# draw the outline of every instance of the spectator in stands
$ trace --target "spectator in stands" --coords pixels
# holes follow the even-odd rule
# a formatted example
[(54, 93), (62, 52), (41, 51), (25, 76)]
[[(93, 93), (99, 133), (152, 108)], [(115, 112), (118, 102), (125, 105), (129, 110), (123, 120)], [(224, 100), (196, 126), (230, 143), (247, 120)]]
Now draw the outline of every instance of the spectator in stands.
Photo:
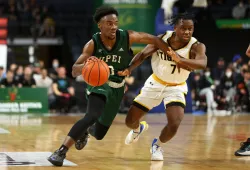
[(19, 65), (16, 70), (15, 75), (14, 77), (15, 81), (19, 82), (23, 77), (23, 74), (24, 70), (23, 66)]
[(36, 15), (38, 16), (35, 16), (35, 21), (31, 27), (31, 33), (32, 37), (36, 39), (36, 38), (41, 36), (42, 34), (42, 30), (43, 32), (42, 28), (41, 19), (40, 15)]
[(45, 35), (47, 37), (54, 37), (55, 35), (55, 22), (53, 18), (49, 16), (48, 16), (44, 19), (43, 24), (41, 28), (41, 35)]
[(212, 69), (211, 76), (215, 82), (214, 81), (215, 85), (218, 85), (220, 82), (220, 80), (223, 74), (224, 74), (225, 66), (225, 62), (223, 58), (221, 57), (220, 57), (217, 62), (217, 66), (216, 67)]
[(8, 16), (9, 20), (13, 21), (17, 21), (18, 19), (18, 13), (16, 9), (15, 5), (11, 5), (10, 7), (9, 5), (9, 9), (8, 14), (9, 12), (9, 18)]
[(75, 91), (71, 84), (70, 80), (66, 77), (66, 71), (65, 67), (59, 67), (58, 70), (58, 78), (55, 79), (52, 86), (53, 91), (56, 98), (55, 106), (57, 110), (58, 110), (63, 113), (68, 113), (73, 106), (75, 106), (76, 103), (75, 98)]
[(241, 73), (240, 72), (242, 61), (242, 59), (240, 55), (238, 54), (236, 54), (233, 58), (233, 66), (234, 68), (237, 73)]
[[(244, 75), (244, 81), (246, 85), (248, 92), (250, 92), (250, 71), (248, 68), (246, 72)], [(250, 96), (250, 93), (249, 94)]]
[(14, 74), (17, 68), (17, 64), (16, 63), (12, 63), (12, 65), (11, 63), (9, 68)]
[(44, 21), (47, 16), (48, 18), (49, 13), (48, 15), (48, 7), (47, 6), (43, 6), (43, 7), (41, 15), (41, 21)]
[(20, 78), (19, 85), (19, 86), (24, 87), (36, 87), (36, 83), (33, 77), (32, 73), (32, 69), (28, 66), (26, 67), (25, 67), (24, 72), (24, 76), (23, 76), (21, 80)]
[(41, 13), (40, 8), (38, 5), (34, 5), (36, 6), (30, 9), (34, 9), (32, 11), (32, 16), (34, 20), (37, 16), (41, 17)]
[(44, 61), (43, 60), (39, 60), (39, 62), (40, 68), (44, 68), (45, 66)]
[(233, 66), (235, 81), (237, 82), (241, 81), (243, 75), (241, 76), (242, 59), (240, 55), (238, 54), (236, 54), (233, 58)]
[(199, 85), (201, 74), (200, 76), (200, 72), (194, 72), (194, 75), (191, 83), (192, 89), (191, 94), (192, 92), (191, 96), (192, 94), (192, 100), (196, 102), (197, 101), (199, 100), (200, 85)]
[(39, 74), (40, 76), (41, 72), (42, 67), (41, 67), (39, 62), (35, 62), (33, 65), (33, 74)]
[(41, 75), (36, 81), (36, 86), (39, 87), (44, 87), (48, 89), (48, 97), (49, 103), (50, 109), (52, 105), (55, 100), (55, 97), (53, 93), (52, 86), (53, 80), (49, 77), (48, 76), (47, 69), (43, 68), (41, 70)]
[(250, 83), (249, 81), (250, 79), (250, 71), (248, 70), (243, 70), (242, 72), (244, 79), (238, 82), (236, 88), (237, 93), (236, 97), (237, 95), (236, 106), (236, 110), (239, 112), (249, 112), (249, 93), (248, 89), (249, 89), (248, 87)]
[(207, 113), (210, 114), (217, 110), (216, 109), (218, 105), (215, 101), (214, 98), (214, 94), (213, 90), (215, 89), (214, 82), (210, 75), (211, 75), (210, 70), (211, 69), (207, 67), (205, 70), (204, 75), (200, 77), (199, 86), (200, 91), (199, 94), (200, 96), (204, 96), (206, 97), (207, 109)]
[(29, 3), (26, 2), (28, 1), (23, 1), (23, 11), (22, 9), (23, 13), (22, 12), (23, 16), (23, 19), (28, 21), (29, 20), (33, 19), (32, 18), (31, 10), (30, 7)]
[(237, 5), (233, 7), (232, 14), (233, 18), (238, 19), (240, 19), (245, 18), (246, 14), (247, 6), (245, 5), (243, 0), (239, 0), (239, 3)]
[(216, 89), (217, 93), (217, 98), (219, 105), (221, 105), (222, 108), (227, 110), (231, 110), (233, 106), (234, 101), (234, 97), (236, 93), (235, 86), (235, 81), (233, 76), (233, 72), (232, 68), (228, 67), (225, 72), (221, 79), (220, 84)]
[(5, 78), (6, 78), (6, 73), (5, 75), (4, 69), (1, 65), (0, 68), (0, 83), (2, 79)]
[(42, 67), (40, 66), (39, 62), (35, 62), (33, 65), (33, 69), (32, 67), (33, 73), (33, 77), (35, 80), (36, 83), (38, 79), (41, 79), (41, 71)]
[(14, 75), (13, 71), (9, 70), (7, 72), (6, 78), (2, 79), (0, 85), (1, 83), (1, 88), (8, 87), (15, 87), (19, 84), (14, 80)]
[(51, 79), (56, 79), (58, 74), (57, 75), (57, 71), (59, 66), (59, 60), (57, 59), (53, 59), (52, 63), (52, 67), (53, 68), (49, 69), (49, 77), (53, 78)]

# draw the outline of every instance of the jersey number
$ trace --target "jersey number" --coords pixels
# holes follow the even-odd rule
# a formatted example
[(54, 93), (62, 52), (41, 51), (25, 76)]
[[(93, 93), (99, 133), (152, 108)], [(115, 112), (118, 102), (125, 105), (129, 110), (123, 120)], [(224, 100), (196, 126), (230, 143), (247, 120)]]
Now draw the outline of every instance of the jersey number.
[(171, 67), (173, 67), (173, 69), (171, 73), (172, 74), (174, 74), (175, 71), (177, 66), (175, 65), (177, 64), (171, 64)]
[(112, 66), (108, 66), (110, 70), (110, 75), (114, 75), (114, 67)]

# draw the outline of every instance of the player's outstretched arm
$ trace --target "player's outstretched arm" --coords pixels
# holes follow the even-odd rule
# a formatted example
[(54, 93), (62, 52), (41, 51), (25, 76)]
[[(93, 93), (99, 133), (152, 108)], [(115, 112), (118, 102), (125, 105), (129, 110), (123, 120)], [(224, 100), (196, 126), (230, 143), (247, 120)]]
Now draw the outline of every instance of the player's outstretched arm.
[(141, 51), (134, 56), (130, 63), (128, 68), (122, 71), (118, 71), (118, 75), (121, 76), (126, 76), (130, 75), (132, 71), (142, 63), (146, 58), (154, 53), (158, 48), (151, 44), (148, 45)]
[(137, 32), (130, 30), (128, 31), (129, 35), (129, 41), (131, 46), (133, 43), (150, 44), (154, 44), (155, 46), (156, 47), (163, 51), (164, 53), (168, 53), (166, 52), (169, 51), (168, 47), (169, 47), (167, 43), (165, 42), (159, 37), (149, 34), (142, 32)]
[(130, 72), (140, 65), (146, 58), (150, 56), (159, 49), (156, 47), (154, 46), (156, 45), (150, 44), (146, 46), (143, 50), (136, 54), (130, 63), (129, 68), (128, 68)]
[(250, 43), (247, 49), (246, 54), (249, 58), (250, 56)]
[(77, 76), (81, 75), (82, 69), (83, 68), (86, 61), (93, 53), (94, 49), (94, 42), (95, 41), (91, 40), (86, 44), (84, 45), (86, 46), (84, 46), (82, 54), (80, 56), (74, 64), (72, 68), (72, 75), (73, 77), (77, 77)]
[[(123, 76), (131, 75), (130, 74), (131, 72), (143, 62), (146, 58), (150, 56), (156, 51), (159, 49), (153, 42), (156, 40), (154, 39), (160, 39), (161, 41), (162, 34), (157, 36), (156, 38), (155, 36), (145, 33), (132, 31), (128, 31), (129, 33), (130, 45), (132, 45), (134, 43), (139, 43), (148, 44), (143, 50), (136, 54), (130, 63), (130, 65), (127, 69), (118, 72), (118, 75)], [(161, 42), (165, 43), (167, 45), (164, 41)], [(165, 47), (166, 49), (166, 46)]]
[(166, 53), (171, 56), (174, 60), (174, 61), (180, 65), (181, 65), (189, 69), (189, 70), (204, 69), (206, 68), (207, 64), (207, 57), (205, 53), (206, 53), (206, 48), (204, 44), (202, 43), (197, 43), (192, 46), (190, 54), (190, 59), (183, 58), (179, 56), (170, 48), (169, 47), (170, 51)]

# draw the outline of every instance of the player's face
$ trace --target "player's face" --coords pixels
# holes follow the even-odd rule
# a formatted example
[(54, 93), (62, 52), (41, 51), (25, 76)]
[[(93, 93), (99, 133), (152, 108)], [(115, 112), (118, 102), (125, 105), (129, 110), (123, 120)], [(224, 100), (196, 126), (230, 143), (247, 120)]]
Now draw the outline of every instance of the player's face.
[(180, 41), (185, 42), (189, 42), (193, 34), (194, 30), (194, 24), (192, 20), (180, 20), (178, 24), (176, 24), (175, 29), (174, 27), (176, 34), (176, 35), (179, 39)]
[(118, 19), (116, 15), (115, 14), (111, 14), (103, 17), (98, 25), (98, 26), (101, 31), (101, 33), (109, 39), (112, 40), (116, 38), (116, 32), (118, 28)]

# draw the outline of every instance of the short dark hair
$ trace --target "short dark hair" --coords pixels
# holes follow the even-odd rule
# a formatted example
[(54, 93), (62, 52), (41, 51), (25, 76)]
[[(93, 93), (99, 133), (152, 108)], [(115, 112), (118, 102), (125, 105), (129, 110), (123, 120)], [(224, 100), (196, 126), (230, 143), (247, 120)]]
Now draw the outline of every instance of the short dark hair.
[(110, 14), (116, 14), (114, 15), (118, 16), (118, 11), (114, 8), (110, 6), (106, 5), (102, 5), (104, 6), (99, 6), (101, 7), (97, 8), (93, 17), (95, 22), (98, 23), (102, 17), (103, 17)]
[(15, 73), (11, 70), (9, 69), (8, 68), (7, 73), (9, 72), (14, 74)]
[(184, 20), (191, 20), (195, 23), (196, 22), (194, 13), (190, 13), (184, 12), (186, 13), (181, 13), (174, 16), (173, 17), (170, 22), (171, 25), (175, 25), (178, 24), (179, 20), (183, 19)]
[(2, 66), (0, 66), (0, 70), (3, 70), (5, 68)]
[(43, 68), (42, 66), (41, 71), (44, 70), (48, 71), (44, 66)]

